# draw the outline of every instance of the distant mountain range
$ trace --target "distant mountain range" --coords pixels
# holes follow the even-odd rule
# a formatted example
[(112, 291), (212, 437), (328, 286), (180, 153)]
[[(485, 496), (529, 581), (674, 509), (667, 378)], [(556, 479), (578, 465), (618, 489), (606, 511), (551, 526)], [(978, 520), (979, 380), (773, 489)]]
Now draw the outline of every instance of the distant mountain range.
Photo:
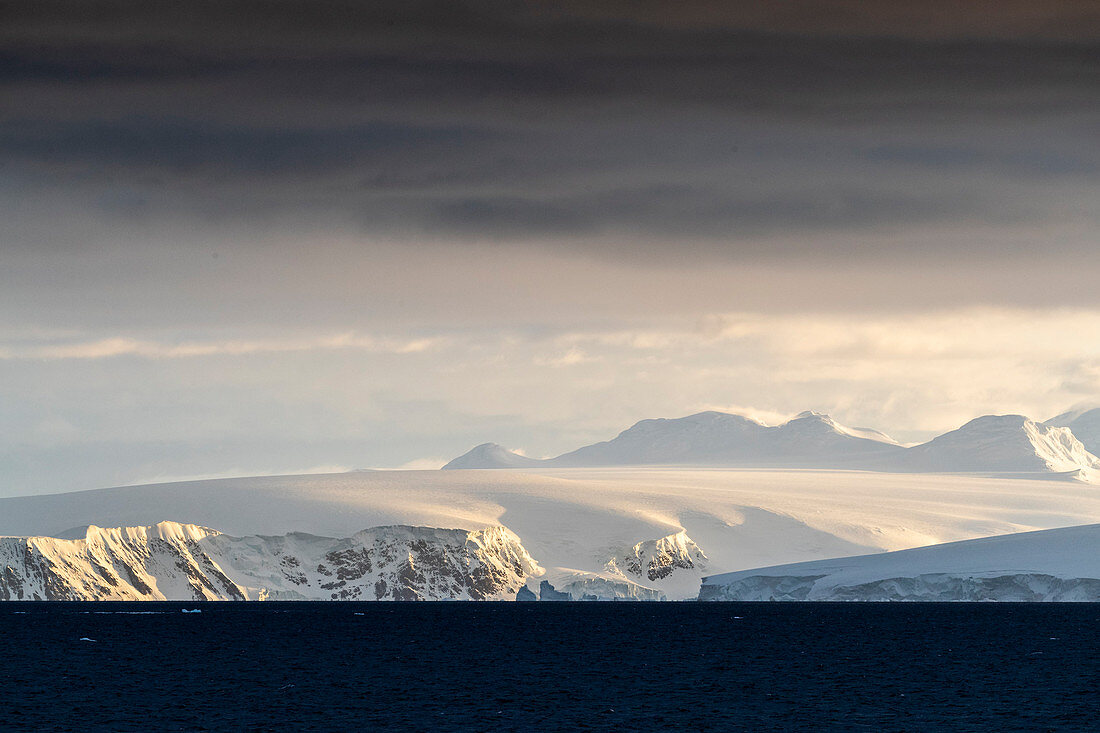
[[(1020, 415), (981, 416), (954, 430), (917, 446), (904, 446), (879, 431), (866, 428), (850, 428), (821, 413), (805, 412), (782, 424), (771, 426), (741, 415), (710, 411), (676, 419), (648, 419), (637, 423), (611, 440), (594, 444), (548, 459), (532, 459), (492, 443), (482, 444), (447, 464), (443, 469), (517, 469), (541, 467), (589, 467), (647, 465), (676, 465), (875, 470), (901, 472), (962, 472), (1054, 475), (1089, 481), (1100, 479), (1100, 460), (1092, 451), (1100, 440), (1100, 409), (1067, 413), (1042, 424)], [(1080, 429), (1088, 441), (1087, 445), (1074, 434)]]

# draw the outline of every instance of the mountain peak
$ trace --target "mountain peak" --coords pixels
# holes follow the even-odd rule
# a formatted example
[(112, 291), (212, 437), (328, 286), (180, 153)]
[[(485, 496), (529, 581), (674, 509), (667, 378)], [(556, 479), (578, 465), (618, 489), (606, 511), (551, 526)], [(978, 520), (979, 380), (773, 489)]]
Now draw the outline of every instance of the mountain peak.
[(649, 418), (638, 421), (630, 429), (645, 425), (694, 424), (731, 423), (758, 425), (764, 425), (760, 421), (742, 414), (725, 412), (714, 410), (708, 410), (678, 418)]
[(843, 436), (895, 446), (899, 445), (893, 438), (877, 430), (866, 428), (857, 428), (849, 427), (840, 423), (826, 413), (809, 410), (800, 413), (780, 427), (792, 431), (804, 431), (808, 430), (816, 434), (825, 434)]
[(926, 470), (956, 472), (1051, 472), (1088, 476), (1100, 467), (1100, 461), (1086, 449), (1069, 428), (1051, 426), (1035, 422), (1022, 414), (986, 415), (971, 420), (959, 428), (912, 449), (915, 465)]
[(484, 443), (475, 447), (466, 453), (443, 466), (443, 470), (464, 469), (490, 469), (528, 467), (540, 464), (541, 460), (529, 458), (506, 448), (496, 443)]
[(822, 421), (833, 422), (832, 418), (827, 414), (811, 410), (807, 410), (801, 412), (792, 419), (797, 420), (815, 418)]
[(1010, 429), (1022, 427), (1033, 421), (1025, 416), (1018, 414), (1005, 414), (1001, 415), (985, 415), (974, 418), (963, 425), (959, 430), (972, 430), (981, 428)]

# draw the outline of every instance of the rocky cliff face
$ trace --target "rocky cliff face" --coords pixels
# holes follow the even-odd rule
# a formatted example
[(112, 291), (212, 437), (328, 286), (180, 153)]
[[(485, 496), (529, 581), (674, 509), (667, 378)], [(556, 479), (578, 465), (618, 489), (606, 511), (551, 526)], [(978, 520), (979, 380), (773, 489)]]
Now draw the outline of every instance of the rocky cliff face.
[(641, 581), (657, 582), (668, 577), (678, 570), (704, 570), (707, 565), (707, 557), (684, 530), (658, 539), (645, 541), (635, 545), (626, 553), (609, 561), (606, 567), (607, 571), (616, 572)]
[(617, 553), (597, 572), (552, 567), (536, 588), (534, 582), (517, 592), (516, 601), (665, 601), (670, 595), (680, 598), (694, 596), (703, 570), (707, 567), (708, 558), (684, 530), (660, 538), (642, 541)]
[(67, 540), (44, 537), (18, 538), (0, 538), (0, 600), (84, 600), (245, 599), (245, 591), (228, 577), (201, 544), (216, 531), (198, 526), (165, 522), (152, 527), (106, 529), (90, 526), (83, 540)]
[(168, 521), (151, 527), (108, 529), (89, 527), (83, 540), (66, 540), (51, 538), (0, 538), (0, 600), (436, 600), (441, 599), (474, 600), (512, 599), (528, 577), (541, 575), (543, 571), (512, 532), (500, 526), (474, 531), (401, 526), (371, 528), (348, 538), (330, 538), (296, 533), (280, 536), (232, 537), (207, 528)]

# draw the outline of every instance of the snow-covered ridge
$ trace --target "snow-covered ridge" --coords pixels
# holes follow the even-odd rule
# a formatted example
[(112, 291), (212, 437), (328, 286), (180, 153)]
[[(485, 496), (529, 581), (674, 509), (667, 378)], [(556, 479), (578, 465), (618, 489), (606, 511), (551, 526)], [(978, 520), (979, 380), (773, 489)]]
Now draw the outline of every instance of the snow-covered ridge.
[(866, 461), (872, 456), (888, 456), (905, 450), (885, 434), (862, 428), (849, 428), (821, 413), (805, 412), (779, 426), (769, 426), (744, 416), (711, 411), (675, 419), (649, 419), (640, 421), (611, 440), (586, 446), (554, 458), (538, 460), (516, 455), (495, 444), (483, 444), (446, 465), (445, 469), (470, 468), (575, 467), (631, 465), (718, 465), (729, 464), (752, 465), (795, 465), (809, 467), (849, 467)]
[(704, 577), (699, 594), (700, 600), (759, 601), (763, 600), (810, 601), (1100, 601), (1100, 524), (1005, 535), (872, 555), (799, 563)]
[[(481, 445), (443, 468), (534, 468), (651, 465), (678, 465), (871, 470), (893, 472), (993, 473), (1036, 476), (1055, 474), (1085, 481), (1100, 481), (1100, 460), (1067, 428), (1034, 421), (1019, 415), (983, 416), (926, 443), (904, 448), (884, 434), (867, 428), (850, 428), (823, 414), (807, 411), (780, 425), (769, 426), (744, 416), (715, 412), (706, 412), (682, 418), (642, 420), (613, 439), (541, 461), (516, 455), (495, 444)], [(1063, 416), (1089, 430), (1094, 420), (1100, 438), (1100, 410)]]
[(526, 593), (521, 591), (516, 600), (659, 600), (691, 598), (695, 596), (702, 573), (708, 566), (708, 556), (688, 535), (685, 530), (673, 534), (636, 543), (617, 552), (606, 562), (601, 570), (592, 571), (565, 567), (549, 567), (546, 577), (540, 580), (538, 587), (529, 582)]
[(544, 573), (513, 533), (501, 526), (475, 531), (405, 526), (375, 527), (342, 539), (295, 533), (278, 536), (233, 537), (205, 527), (164, 521), (155, 526), (108, 529), (90, 526), (83, 540), (68, 540), (45, 537), (0, 537), (0, 600), (498, 600), (512, 599), (528, 578)]
[(1043, 424), (1048, 426), (1069, 428), (1089, 452), (1100, 456), (1100, 407), (1092, 407), (1073, 410), (1062, 414), (1048, 420)]
[(911, 449), (906, 457), (906, 466), (924, 471), (1011, 472), (1042, 472), (1076, 474), (1085, 479), (1093, 478), (1100, 467), (1100, 459), (1090, 453), (1068, 428), (1043, 425), (1020, 415), (980, 416), (956, 430)]

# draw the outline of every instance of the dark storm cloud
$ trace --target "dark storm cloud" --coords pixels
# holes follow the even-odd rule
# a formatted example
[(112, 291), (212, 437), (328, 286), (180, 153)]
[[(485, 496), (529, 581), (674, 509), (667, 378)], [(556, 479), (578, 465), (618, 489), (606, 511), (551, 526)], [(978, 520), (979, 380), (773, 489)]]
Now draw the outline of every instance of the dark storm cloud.
[(743, 403), (782, 412), (836, 407), (856, 424), (941, 432), (984, 410), (1050, 415), (1096, 391), (1100, 294), (1100, 4), (1095, 0), (896, 0), (441, 2), (406, 0), (33, 0), (0, 3), (0, 493), (81, 488), (181, 474), (282, 472), (318, 464), (397, 465), (418, 457), (450, 457), (485, 439), (506, 439), (552, 454), (598, 440), (637, 419)]
[[(7, 4), (0, 26), (0, 185), (19, 191), (7, 200), (9, 222), (26, 216), (16, 198), (57, 199), (71, 221), (124, 226), (133, 217), (191, 222), (200, 230), (228, 220), (241, 224), (322, 222), (366, 233), (440, 239), (534, 240), (565, 237), (576, 247), (603, 249), (610, 239), (675, 236), (723, 256), (767, 254), (767, 247), (730, 243), (730, 237), (774, 235), (811, 228), (844, 231), (879, 225), (1043, 218), (1047, 202), (1027, 192), (1064, 181), (1097, 186), (1100, 85), (1098, 18), (1089, 3), (989, 4), (985, 14), (937, 2), (938, 22), (921, 22), (906, 3), (881, 3), (870, 13), (859, 4), (833, 1), (774, 4), (772, 9), (733, 8), (723, 3), (677, 3), (675, 14), (654, 3), (53, 3)], [(61, 248), (72, 236), (60, 231), (44, 239)], [(778, 254), (805, 250), (771, 244)]]

